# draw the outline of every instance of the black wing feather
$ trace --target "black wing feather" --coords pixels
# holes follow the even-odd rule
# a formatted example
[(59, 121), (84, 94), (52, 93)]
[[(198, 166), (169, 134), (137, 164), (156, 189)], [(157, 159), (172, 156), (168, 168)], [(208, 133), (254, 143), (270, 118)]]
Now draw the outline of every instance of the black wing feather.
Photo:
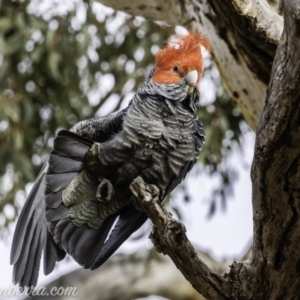
[[(27, 273), (31, 278), (29, 282), (28, 286), (32, 287), (36, 286), (38, 279), (42, 253), (46, 238), (47, 232), (47, 227), (45, 226), (43, 226), (40, 233), (39, 240), (37, 248), (37, 251), (36, 249), (32, 247), (32, 252), (34, 256), (34, 260), (32, 263), (32, 269), (30, 270), (29, 266), (31, 265), (29, 260), (28, 263), (28, 268)], [(35, 251), (35, 255), (34, 253)]]
[(78, 242), (80, 238), (86, 229), (88, 229), (86, 224), (78, 228), (76, 228), (76, 229), (72, 235), (69, 241), (69, 252), (68, 252), (74, 259), (75, 250)]
[(52, 153), (58, 154), (61, 156), (74, 159), (74, 160), (79, 159), (81, 162), (86, 153), (90, 148), (93, 142), (89, 140), (79, 136), (76, 134), (66, 130), (61, 130), (58, 134), (54, 141), (54, 149)]
[[(44, 202), (42, 200), (45, 188), (45, 174), (47, 166), (45, 164), (38, 176), (36, 182), (33, 187), (29, 195), (20, 215), (15, 231), (14, 237), (13, 238), (10, 259), (10, 264), (15, 264), (19, 258), (21, 251), (24, 246), (24, 240), (25, 234), (31, 230), (36, 229), (29, 226), (28, 225), (37, 206), (41, 205), (40, 202)], [(41, 212), (41, 218), (42, 216), (42, 210)]]
[(55, 193), (62, 190), (66, 189), (72, 180), (77, 176), (78, 172), (72, 172), (74, 173), (56, 174), (47, 174), (46, 194), (50, 193)]
[(61, 201), (62, 193), (63, 192), (61, 189), (61, 191), (49, 193), (46, 195), (45, 196), (45, 203), (47, 208), (52, 208), (52, 209), (56, 208), (60, 205)]
[[(28, 224), (28, 228), (31, 229), (26, 231), (25, 238), (26, 242), (22, 248), (19, 259), (16, 262), (14, 266), (13, 278), (14, 282), (20, 282), (22, 286), (30, 286), (29, 284), (34, 278), (38, 276), (39, 266), (38, 262), (38, 268), (33, 268), (33, 264), (35, 256), (41, 256), (43, 246), (44, 246), (45, 239), (46, 225), (45, 218), (40, 217), (41, 215), (41, 209), (36, 209), (33, 216)], [(37, 219), (37, 222), (34, 221)], [(42, 207), (42, 205), (38, 205)]]
[(74, 232), (77, 228), (76, 226), (71, 223), (73, 222), (69, 222), (69, 223), (65, 229), (64, 230), (62, 234), (61, 241), (62, 248), (68, 253), (70, 253), (69, 245), (69, 241)]
[(55, 209), (47, 209), (46, 212), (46, 218), (48, 222), (51, 222), (58, 221), (67, 217), (68, 217), (69, 211), (68, 213), (68, 208), (62, 204), (61, 204)]
[(64, 250), (60, 249), (54, 241), (52, 236), (48, 230), (47, 232), (47, 236), (43, 252), (43, 262), (44, 274), (46, 275), (50, 274), (53, 270), (57, 261), (60, 261), (65, 257), (66, 253)]
[(40, 260), (45, 240), (46, 228), (46, 224), (43, 219), (40, 219), (39, 223), (35, 228), (35, 230), (31, 241), (29, 245), (28, 260), (27, 258), (26, 266), (24, 263), (24, 274), (23, 272), (22, 277), (17, 280), (20, 281), (21, 285), (24, 286), (31, 287), (32, 285), (36, 285), (39, 269), (40, 264)]
[(77, 161), (71, 158), (65, 157), (63, 157), (57, 154), (53, 153), (52, 154), (49, 159), (49, 164), (50, 166), (47, 173), (49, 174), (53, 173), (58, 174), (71, 172), (69, 173), (78, 172), (83, 169), (84, 165), (85, 164), (81, 161)]

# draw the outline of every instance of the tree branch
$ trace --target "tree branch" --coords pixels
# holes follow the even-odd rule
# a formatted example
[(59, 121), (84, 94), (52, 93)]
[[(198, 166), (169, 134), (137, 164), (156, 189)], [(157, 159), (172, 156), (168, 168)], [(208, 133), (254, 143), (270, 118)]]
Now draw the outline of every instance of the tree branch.
[(150, 236), (153, 243), (158, 251), (163, 253), (169, 255), (177, 267), (186, 278), (200, 294), (209, 299), (229, 299), (230, 293), (230, 286), (224, 278), (210, 269), (200, 258), (197, 252), (186, 236), (186, 231), (184, 225), (180, 222), (174, 219), (171, 214), (164, 209), (158, 200), (158, 190), (156, 186), (146, 184), (141, 177), (137, 177), (131, 185), (131, 190), (135, 196), (136, 200), (136, 207), (140, 207), (144, 211), (154, 224), (154, 230)]
[(270, 5), (275, 11), (280, 12), (281, 15), (282, 13), (281, 0), (267, 0), (267, 1)]
[[(217, 10), (220, 17), (224, 18), (224, 21), (229, 29), (240, 31), (242, 25), (248, 34), (247, 38), (258, 45), (259, 48), (272, 55), (273, 55), (280, 38), (283, 28), (283, 18), (274, 11), (270, 6), (267, 1), (263, 0), (258, 1), (252, 0), (231, 0), (225, 2), (221, 0), (209, 0)], [(270, 50), (268, 47), (271, 42), (273, 47)], [(228, 15), (229, 11), (232, 15)]]
[(214, 8), (217, 14), (222, 20), (227, 28), (234, 32), (236, 40), (242, 46), (242, 50), (248, 59), (246, 61), (249, 67), (257, 66), (259, 68), (256, 73), (261, 79), (267, 83), (269, 81), (273, 59), (283, 28), (283, 18), (272, 9), (268, 3), (264, 0), (257, 1), (253, 0), (232, 0), (228, 1), (216, 0), (208, 0)]
[[(265, 98), (266, 86), (269, 80), (272, 62), (282, 29), (283, 23), (282, 17), (277, 14), (265, 0), (242, 0), (232, 0), (228, 1), (218, 0), (163, 1), (129, 0), (120, 1), (116, 0), (96, 0), (115, 9), (154, 20), (162, 20), (173, 25), (181, 25), (193, 30), (202, 32), (208, 36), (213, 47), (213, 58), (226, 85), (233, 98), (242, 112), (249, 125), (255, 130), (259, 120)], [(224, 28), (224, 24), (229, 28), (231, 32)], [(217, 14), (212, 11), (210, 3)]]

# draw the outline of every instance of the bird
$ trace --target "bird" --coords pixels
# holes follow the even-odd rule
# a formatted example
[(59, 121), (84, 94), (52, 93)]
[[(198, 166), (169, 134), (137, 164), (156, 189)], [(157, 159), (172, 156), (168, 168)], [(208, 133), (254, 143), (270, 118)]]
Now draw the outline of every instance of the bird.
[(147, 218), (144, 212), (133, 204), (133, 195), (129, 186), (137, 177), (141, 177), (147, 184), (155, 185), (159, 192), (158, 198), (161, 203), (186, 176), (195, 164), (205, 139), (203, 125), (196, 113), (200, 95), (199, 83), (203, 73), (203, 62), (202, 47), (210, 50), (209, 40), (202, 34), (189, 31), (187, 35), (174, 35), (170, 37), (164, 49), (159, 50), (155, 58), (155, 63), (145, 80), (138, 88), (128, 106), (120, 112), (102, 117), (97, 117), (79, 122), (69, 130), (62, 130), (57, 135), (47, 163), (40, 172), (20, 214), (13, 237), (10, 261), (13, 266), (13, 282), (23, 288), (34, 288), (37, 284), (42, 252), (43, 258), (44, 275), (48, 275), (52, 272), (57, 262), (63, 260), (68, 253), (83, 268), (94, 270), (99, 267), (111, 256), (130, 235), (143, 225)]

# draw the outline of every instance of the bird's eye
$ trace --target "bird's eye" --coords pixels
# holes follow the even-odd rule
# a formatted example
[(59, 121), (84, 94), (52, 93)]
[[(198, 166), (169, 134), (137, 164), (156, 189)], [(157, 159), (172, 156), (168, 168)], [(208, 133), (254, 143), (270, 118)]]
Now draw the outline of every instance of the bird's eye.
[(178, 66), (174, 66), (173, 69), (174, 72), (179, 72), (179, 67)]

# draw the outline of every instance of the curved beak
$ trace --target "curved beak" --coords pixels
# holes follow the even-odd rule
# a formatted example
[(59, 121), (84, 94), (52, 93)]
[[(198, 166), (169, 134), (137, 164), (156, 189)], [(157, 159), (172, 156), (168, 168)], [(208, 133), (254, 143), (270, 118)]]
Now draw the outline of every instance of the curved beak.
[(195, 87), (198, 81), (198, 72), (195, 70), (191, 71), (189, 71), (184, 77), (185, 82), (190, 86)]

